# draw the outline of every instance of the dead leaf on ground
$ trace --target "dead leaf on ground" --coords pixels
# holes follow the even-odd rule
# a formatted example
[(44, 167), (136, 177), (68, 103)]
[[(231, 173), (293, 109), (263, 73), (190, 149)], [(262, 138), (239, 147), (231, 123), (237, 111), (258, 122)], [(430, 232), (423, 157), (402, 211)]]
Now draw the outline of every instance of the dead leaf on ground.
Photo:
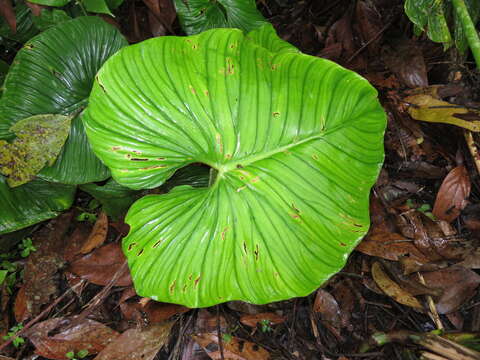
[(28, 314), (27, 307), (27, 303), (25, 291), (25, 286), (22, 286), (17, 293), (14, 304), (14, 313), (15, 319), (17, 323), (21, 323), (25, 320), (26, 320)]
[[(119, 335), (117, 332), (99, 322), (85, 318), (81, 322), (70, 328), (69, 325), (76, 317), (70, 319), (66, 318), (54, 318), (38, 323), (24, 333), (24, 336), (28, 337), (35, 347), (36, 354), (51, 359), (64, 360), (68, 359), (65, 354), (70, 351), (77, 352), (84, 349), (88, 350), (89, 354), (96, 354), (103, 350), (106, 346), (115, 340)], [(52, 331), (56, 331), (55, 335), (49, 336)]]
[(467, 200), (470, 194), (471, 184), (468, 172), (464, 165), (460, 165), (451, 170), (444, 180), (437, 194), (433, 210), (433, 214), (438, 218), (447, 222), (451, 222), (457, 218), (465, 207), (467, 203)]
[(108, 231), (108, 218), (105, 212), (101, 212), (98, 217), (92, 230), (89, 236), (86, 241), (81, 248), (80, 253), (85, 254), (90, 252), (104, 243), (106, 239)]
[[(247, 360), (263, 360), (270, 359), (270, 355), (268, 351), (254, 343), (243, 340), (236, 337), (232, 337), (228, 341), (222, 340), (224, 359)], [(216, 333), (202, 333), (191, 337), (204, 349), (211, 359), (216, 360), (222, 359), (218, 342), (218, 337)]]
[(71, 262), (75, 259), (82, 255), (80, 251), (87, 240), (89, 235), (92, 231), (92, 226), (86, 222), (80, 222), (75, 224), (75, 228), (73, 232), (66, 241), (66, 244), (63, 255), (65, 262)]
[(268, 321), (269, 325), (276, 325), (285, 322), (285, 317), (272, 312), (268, 312), (264, 313), (254, 314), (249, 314), (241, 316), (240, 321), (243, 324), (250, 327), (255, 327), (260, 324), (264, 321)]
[(328, 292), (322, 289), (318, 289), (316, 294), (315, 301), (313, 307), (313, 312), (320, 313), (322, 320), (329, 322), (333, 325), (336, 326), (340, 325), (340, 308), (335, 298)]
[(24, 274), (24, 281), (27, 309), (27, 313), (25, 317), (35, 316), (39, 313), (43, 305), (49, 303), (51, 299), (57, 292), (58, 282), (55, 276), (64, 263), (62, 252), (65, 246), (65, 235), (70, 225), (73, 213), (64, 213), (49, 223), (37, 232), (33, 239), (33, 244), (38, 251), (31, 253), (26, 262)]
[(453, 312), (457, 309), (474, 295), (477, 288), (480, 283), (480, 275), (479, 275), (473, 271), (460, 266), (452, 266), (448, 268), (436, 271), (422, 273), (426, 286), (435, 289), (439, 289), (443, 291), (443, 293), (435, 302), (437, 310), (440, 314), (445, 314)]
[[(104, 286), (108, 284), (116, 273), (123, 265), (125, 263), (126, 259), (120, 247), (117, 243), (110, 243), (99, 248), (77, 260), (73, 261), (69, 269), (71, 272), (92, 283)], [(131, 276), (127, 267), (115, 282), (113, 286), (128, 286), (132, 284)]]
[(436, 99), (429, 95), (413, 95), (405, 98), (404, 101), (410, 105), (408, 108), (408, 112), (413, 119), (429, 122), (449, 124), (465, 128), (473, 132), (480, 132), (480, 112), (476, 110), (463, 107), (462, 106)]
[(367, 49), (372, 56), (377, 56), (380, 52), (380, 44), (382, 39), (381, 35), (383, 26), (381, 15), (375, 8), (372, 2), (358, 1), (356, 8), (356, 20), (360, 29), (359, 34), (362, 39), (364, 44), (368, 44)]
[(185, 313), (191, 309), (180, 305), (156, 302), (157, 301), (150, 301), (144, 306), (138, 302), (122, 302), (119, 306), (126, 320), (136, 321), (145, 320), (149, 323), (158, 323), (167, 320), (175, 315)]
[(0, 15), (5, 19), (11, 30), (14, 34), (16, 31), (16, 26), (17, 28), (16, 19), (16, 15), (14, 10), (12, 6), (11, 0), (0, 0)]
[(95, 360), (153, 360), (160, 349), (164, 346), (167, 341), (174, 322), (169, 322), (162, 324), (154, 324), (144, 329), (134, 328), (126, 331), (110, 344), (93, 359)]
[(380, 289), (387, 295), (399, 303), (403, 304), (407, 306), (419, 309), (423, 309), (422, 304), (413, 296), (409, 293), (403, 289), (386, 274), (382, 267), (380, 263), (374, 262), (371, 269), (373, 278)]

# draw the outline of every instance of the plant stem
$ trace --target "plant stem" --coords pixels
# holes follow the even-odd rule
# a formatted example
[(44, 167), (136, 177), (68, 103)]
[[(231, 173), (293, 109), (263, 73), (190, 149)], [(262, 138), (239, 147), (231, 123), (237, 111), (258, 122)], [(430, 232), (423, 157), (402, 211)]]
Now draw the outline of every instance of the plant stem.
[(455, 8), (463, 29), (467, 38), (468, 43), (473, 55), (476, 62), (477, 67), (480, 71), (480, 39), (477, 31), (468, 12), (468, 10), (465, 4), (464, 0), (452, 0), (453, 7)]

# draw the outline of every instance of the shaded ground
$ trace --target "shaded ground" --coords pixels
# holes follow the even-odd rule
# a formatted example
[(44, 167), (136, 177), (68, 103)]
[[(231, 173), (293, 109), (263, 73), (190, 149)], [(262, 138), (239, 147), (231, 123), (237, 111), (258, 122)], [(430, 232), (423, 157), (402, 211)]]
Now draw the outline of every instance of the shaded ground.
[[(477, 247), (480, 218), (478, 173), (468, 142), (477, 142), (477, 136), (457, 126), (416, 121), (409, 115), (406, 97), (416, 93), (412, 89), (423, 88), (422, 93), (439, 94), (448, 102), (479, 109), (480, 79), (472, 61), (412, 33), (412, 26), (404, 14), (402, 1), (305, 1), (261, 0), (258, 5), (283, 37), (306, 53), (331, 59), (365, 76), (378, 90), (388, 117), (385, 145), (386, 153), (385, 164), (371, 197), (372, 228), (345, 268), (312, 296), (261, 306), (233, 302), (206, 309), (190, 310), (180, 306), (157, 303), (136, 296), (118, 244), (128, 230), (124, 224), (96, 213), (96, 221), (78, 221), (78, 215), (85, 212), (91, 199), (87, 193), (79, 193), (75, 210), (49, 223), (35, 227), (30, 235), (34, 244), (23, 243), (23, 250), (37, 248), (26, 258), (13, 248), (13, 262), (24, 268), (23, 279), (3, 288), (0, 333), (4, 334), (16, 324), (26, 324), (25, 343), (4, 347), (5, 359), (62, 359), (71, 351), (89, 350), (88, 359), (330, 359), (417, 359), (420, 355), (432, 359), (459, 359), (464, 348), (454, 348), (456, 342), (479, 347), (480, 315), (479, 276), (475, 269), (480, 268), (480, 254)], [(116, 20), (131, 42), (180, 31), (172, 13), (155, 11), (155, 2), (127, 1), (120, 10)], [(438, 338), (422, 338), (433, 329), (444, 329), (454, 342), (446, 345)], [(477, 359), (479, 354), (465, 352), (465, 359)], [(371, 339), (372, 334), (379, 332), (384, 335)], [(425, 88), (434, 84), (442, 84), (437, 88)], [(375, 341), (388, 343), (377, 347)]]

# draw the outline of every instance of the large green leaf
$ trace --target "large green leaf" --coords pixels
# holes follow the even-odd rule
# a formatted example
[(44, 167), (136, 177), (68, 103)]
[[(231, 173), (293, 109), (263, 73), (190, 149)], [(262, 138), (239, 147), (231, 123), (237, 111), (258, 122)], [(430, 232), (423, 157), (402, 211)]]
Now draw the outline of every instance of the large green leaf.
[(110, 169), (117, 182), (135, 189), (153, 188), (162, 184), (178, 169), (194, 162), (206, 163), (218, 174), (209, 188), (176, 187), (168, 194), (145, 196), (132, 206), (126, 218), (132, 229), (123, 242), (137, 293), (157, 300), (201, 307), (235, 299), (256, 303), (264, 303), (308, 294), (344, 266), (347, 257), (369, 228), (368, 200), (370, 188), (375, 181), (383, 160), (383, 138), (385, 115), (377, 99), (377, 92), (366, 80), (330, 61), (294, 52), (291, 48), (275, 53), (259, 45), (276, 42), (276, 34), (269, 26), (270, 43), (258, 33), (247, 38), (237, 29), (218, 29), (188, 37), (161, 37), (125, 48), (107, 61), (98, 74), (84, 119), (88, 136), (95, 152)]
[(4, 177), (0, 175), (0, 234), (11, 232), (57, 216), (63, 211), (69, 208), (74, 201), (75, 186), (49, 183), (42, 180), (36, 180), (12, 189), (8, 186)]
[(228, 27), (238, 28), (248, 32), (257, 28), (267, 23), (262, 15), (256, 8), (255, 0), (175, 0), (175, 4), (180, 23), (184, 31), (190, 35), (199, 33), (203, 31), (215, 28), (230, 28)]
[[(14, 136), (9, 130), (12, 124), (21, 119), (40, 114), (71, 114), (79, 112), (86, 105), (96, 72), (108, 58), (127, 43), (118, 30), (98, 17), (81, 17), (60, 24), (45, 31), (28, 42), (18, 53), (4, 83), (4, 94), (0, 100), (0, 139), (10, 139)], [(78, 118), (73, 121), (68, 140), (61, 155), (53, 166), (45, 168), (40, 175), (49, 180), (71, 184), (77, 184), (103, 180), (109, 176), (109, 172), (94, 155), (86, 138), (82, 122)]]

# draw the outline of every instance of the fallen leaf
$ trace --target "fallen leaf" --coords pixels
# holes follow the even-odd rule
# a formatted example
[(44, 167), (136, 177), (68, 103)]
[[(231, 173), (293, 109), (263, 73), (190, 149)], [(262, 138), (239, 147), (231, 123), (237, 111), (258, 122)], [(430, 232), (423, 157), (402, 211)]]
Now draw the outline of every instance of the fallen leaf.
[(465, 207), (467, 203), (466, 199), (470, 196), (471, 184), (467, 169), (463, 164), (452, 169), (445, 178), (437, 194), (437, 195), (432, 213), (438, 218), (447, 222), (451, 222), (457, 218)]
[(63, 254), (64, 260), (67, 262), (71, 262), (82, 255), (80, 251), (87, 240), (89, 235), (92, 231), (92, 226), (87, 222), (79, 222), (75, 224), (75, 228), (72, 234), (68, 237), (66, 241), (66, 245)]
[[(73, 327), (69, 327), (70, 323), (76, 319), (74, 318), (53, 318), (39, 323), (24, 332), (24, 336), (28, 337), (35, 347), (35, 353), (48, 359), (67, 360), (66, 353), (70, 351), (77, 352), (84, 349), (88, 350), (89, 354), (96, 354), (105, 349), (107, 345), (113, 342), (119, 335), (116, 331), (96, 321), (88, 319), (84, 319)], [(55, 330), (55, 335), (50, 336), (48, 335)]]
[(423, 87), (428, 86), (427, 70), (422, 52), (415, 42), (409, 39), (399, 39), (393, 43), (395, 47), (389, 51), (387, 50), (383, 56), (385, 63), (392, 72), (396, 74), (397, 78), (407, 86), (411, 88)]
[(61, 215), (39, 230), (33, 238), (33, 244), (37, 250), (29, 255), (25, 266), (24, 277), (24, 284), (27, 308), (27, 313), (23, 316), (28, 317), (37, 315), (40, 311), (43, 305), (49, 303), (52, 297), (58, 293), (58, 285), (55, 276), (64, 263), (62, 251), (65, 246), (65, 235), (70, 225), (73, 215), (70, 211)]
[(356, 8), (356, 19), (360, 29), (359, 33), (362, 39), (364, 44), (368, 44), (367, 49), (372, 56), (377, 56), (380, 52), (380, 44), (382, 40), (381, 34), (383, 26), (380, 14), (374, 6), (372, 2), (358, 1)]
[(14, 10), (12, 6), (11, 0), (0, 0), (0, 14), (6, 21), (13, 33), (16, 33), (16, 15)]
[(397, 302), (407, 306), (419, 309), (423, 309), (422, 304), (413, 296), (409, 293), (403, 289), (386, 274), (379, 262), (374, 262), (371, 270), (373, 279), (378, 286), (385, 294), (389, 296)]
[(255, 327), (260, 323), (263, 321), (268, 321), (270, 325), (275, 325), (283, 323), (286, 320), (284, 316), (281, 316), (275, 313), (269, 312), (264, 313), (254, 314), (249, 314), (241, 316), (240, 321), (243, 324), (250, 327)]
[(104, 243), (106, 239), (108, 230), (108, 218), (105, 212), (101, 212), (97, 219), (93, 228), (89, 236), (79, 252), (85, 255), (91, 251)]
[(191, 309), (180, 305), (156, 302), (155, 301), (151, 301), (143, 307), (139, 302), (124, 302), (120, 304), (120, 308), (126, 320), (137, 321), (141, 319), (146, 320), (149, 324), (162, 322), (170, 318), (175, 315), (185, 313)]
[(329, 322), (334, 326), (337, 327), (340, 325), (340, 308), (335, 298), (328, 292), (322, 289), (318, 289), (316, 294), (315, 301), (313, 307), (313, 312), (320, 313), (322, 320)]
[(422, 273), (426, 286), (427, 286), (433, 289), (438, 289), (443, 291), (443, 294), (435, 300), (437, 311), (441, 314), (451, 313), (457, 309), (472, 297), (476, 292), (477, 287), (480, 283), (480, 275), (479, 275), (473, 271), (460, 266), (450, 266), (452, 267), (431, 272), (426, 272)]
[(10, 129), (17, 137), (10, 143), (0, 139), (0, 170), (2, 174), (8, 177), (7, 182), (12, 187), (18, 186), (26, 183), (33, 179), (38, 172), (46, 165), (52, 166), (61, 151), (70, 131), (70, 124), (73, 117), (69, 116), (48, 114), (46, 115), (36, 115), (16, 122)]
[(169, 322), (162, 324), (154, 324), (144, 329), (130, 329), (126, 331), (110, 344), (93, 359), (95, 360), (153, 360), (160, 349), (164, 346), (167, 341), (174, 322)]
[[(116, 273), (124, 264), (126, 259), (120, 247), (117, 243), (110, 243), (99, 248), (77, 260), (73, 261), (70, 266), (69, 270), (73, 273), (88, 281), (97, 285), (107, 285)], [(132, 284), (131, 276), (127, 267), (114, 283), (114, 286), (128, 286)]]
[[(263, 360), (270, 359), (270, 355), (268, 351), (254, 343), (243, 340), (236, 337), (232, 337), (228, 341), (222, 340), (224, 359), (247, 360)], [(204, 349), (211, 359), (216, 360), (222, 359), (219, 345), (218, 344), (218, 337), (216, 333), (210, 333), (204, 333), (192, 336), (193, 339)]]
[(28, 314), (27, 307), (27, 301), (25, 291), (25, 286), (22, 286), (17, 293), (14, 304), (14, 311), (15, 319), (17, 323), (21, 323), (25, 320), (26, 320)]
[(450, 124), (465, 128), (473, 132), (480, 132), (480, 113), (476, 110), (467, 108), (437, 99), (429, 95), (414, 95), (404, 98), (404, 101), (411, 105), (408, 108), (408, 112), (413, 119), (429, 122)]

